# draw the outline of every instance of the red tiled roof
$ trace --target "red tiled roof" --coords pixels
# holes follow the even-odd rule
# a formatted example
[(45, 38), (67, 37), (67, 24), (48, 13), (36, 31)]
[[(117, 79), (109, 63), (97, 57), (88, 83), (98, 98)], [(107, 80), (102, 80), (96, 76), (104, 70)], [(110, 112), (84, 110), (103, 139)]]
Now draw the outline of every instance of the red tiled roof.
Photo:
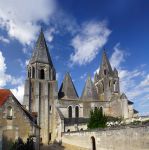
[(0, 108), (2, 106), (7, 99), (8, 97), (12, 95), (11, 91), (7, 89), (0, 89)]

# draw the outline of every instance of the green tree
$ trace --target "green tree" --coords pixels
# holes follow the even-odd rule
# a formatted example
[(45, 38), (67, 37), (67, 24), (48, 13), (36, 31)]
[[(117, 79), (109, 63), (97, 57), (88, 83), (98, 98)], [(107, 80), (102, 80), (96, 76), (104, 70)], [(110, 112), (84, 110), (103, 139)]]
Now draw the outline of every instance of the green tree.
[(95, 107), (95, 109), (90, 111), (90, 117), (88, 123), (88, 128), (90, 129), (101, 128), (105, 128), (106, 126), (107, 121), (107, 117), (103, 114), (102, 109), (103, 108), (99, 108)]

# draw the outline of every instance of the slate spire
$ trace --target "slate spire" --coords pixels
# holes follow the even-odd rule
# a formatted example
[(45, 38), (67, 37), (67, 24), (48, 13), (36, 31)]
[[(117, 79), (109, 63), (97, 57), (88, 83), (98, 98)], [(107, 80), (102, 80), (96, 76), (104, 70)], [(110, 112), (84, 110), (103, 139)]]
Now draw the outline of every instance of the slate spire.
[(67, 72), (61, 85), (58, 95), (61, 100), (61, 98), (70, 99), (78, 99), (78, 95), (74, 85), (71, 77), (69, 73)]
[(48, 48), (46, 42), (42, 28), (39, 35), (39, 36), (34, 49), (32, 57), (30, 61), (30, 63), (34, 63), (36, 62), (49, 64), (51, 67), (51, 68), (53, 67), (53, 63), (52, 63)]
[(105, 69), (110, 72), (112, 72), (112, 68), (107, 56), (106, 52), (104, 49), (102, 56), (102, 60), (100, 68), (100, 69), (103, 73)]
[(98, 97), (95, 85), (93, 83), (90, 76), (88, 76), (88, 77), (85, 84), (81, 97), (81, 100), (90, 100), (88, 101), (93, 100), (98, 100)]

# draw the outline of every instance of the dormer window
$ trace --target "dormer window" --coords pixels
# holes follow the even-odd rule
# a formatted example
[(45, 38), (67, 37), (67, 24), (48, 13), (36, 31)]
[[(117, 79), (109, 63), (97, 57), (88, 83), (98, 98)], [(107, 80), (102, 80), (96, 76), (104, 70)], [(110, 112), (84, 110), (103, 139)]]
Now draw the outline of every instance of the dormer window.
[(9, 106), (7, 108), (7, 119), (12, 120), (13, 112), (12, 108), (13, 107)]

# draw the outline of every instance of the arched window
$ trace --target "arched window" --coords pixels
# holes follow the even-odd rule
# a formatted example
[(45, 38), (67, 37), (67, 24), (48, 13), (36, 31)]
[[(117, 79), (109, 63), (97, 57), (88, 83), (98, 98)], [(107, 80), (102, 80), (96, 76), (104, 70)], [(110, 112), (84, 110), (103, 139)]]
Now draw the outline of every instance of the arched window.
[(76, 106), (75, 109), (75, 117), (78, 118), (79, 118), (79, 106)]
[(92, 145), (92, 150), (96, 150), (96, 142), (94, 137), (92, 135), (91, 139)]
[(72, 106), (69, 106), (68, 109), (68, 118), (72, 118)]
[(100, 110), (103, 115), (103, 107), (100, 107)]
[(28, 71), (28, 78), (32, 77), (31, 76), (31, 68), (29, 68)]
[(32, 67), (32, 78), (35, 78), (35, 69), (36, 68)]
[(113, 81), (114, 92), (116, 92), (116, 81)]
[(102, 80), (102, 84), (103, 94), (104, 92), (104, 82)]
[(107, 70), (105, 68), (104, 73), (104, 75), (107, 75)]
[(7, 108), (7, 119), (12, 119), (13, 114), (12, 109), (11, 105), (10, 107), (9, 105)]
[(40, 79), (44, 79), (45, 78), (45, 74), (44, 69), (41, 69), (40, 72)]

